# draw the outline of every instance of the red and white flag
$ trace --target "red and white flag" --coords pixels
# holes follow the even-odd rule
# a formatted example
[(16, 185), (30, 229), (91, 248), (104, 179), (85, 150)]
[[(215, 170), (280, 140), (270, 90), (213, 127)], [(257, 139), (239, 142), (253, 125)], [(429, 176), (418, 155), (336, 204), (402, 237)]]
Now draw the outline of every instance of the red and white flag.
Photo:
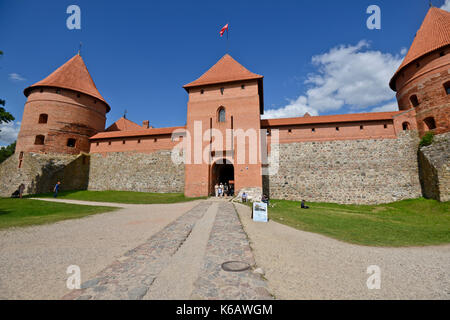
[(220, 36), (222, 37), (225, 31), (229, 32), (228, 31), (228, 22), (220, 31)]

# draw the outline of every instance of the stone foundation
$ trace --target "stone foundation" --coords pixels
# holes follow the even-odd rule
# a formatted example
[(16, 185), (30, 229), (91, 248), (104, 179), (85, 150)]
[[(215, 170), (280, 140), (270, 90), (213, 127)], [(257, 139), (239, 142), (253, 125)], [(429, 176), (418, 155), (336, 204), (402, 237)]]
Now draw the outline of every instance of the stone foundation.
[(268, 192), (272, 199), (304, 200), (315, 202), (327, 202), (347, 204), (370, 204), (387, 203), (405, 199), (421, 197), (421, 189), (419, 180), (417, 154), (419, 140), (416, 131), (400, 132), (398, 139), (354, 140), (280, 144), (279, 149), (280, 155), (278, 172), (264, 179), (264, 192)]
[(89, 175), (89, 155), (84, 154), (76, 155), (47, 154), (33, 153), (24, 153), (22, 160), (21, 167), (19, 168), (20, 159), (18, 154), (16, 153), (0, 164), (0, 196), (5, 197), (10, 197), (13, 192), (18, 189), (21, 183), (25, 183), (25, 194), (32, 194), (52, 192), (53, 188), (57, 181), (61, 181), (61, 190), (84, 190), (87, 188)]
[(424, 197), (438, 200), (443, 202), (450, 201), (450, 133), (447, 133), (435, 136), (432, 145), (423, 147), (419, 150), (419, 160), (421, 184)]
[(104, 156), (100, 154), (91, 154), (90, 176), (88, 190), (112, 190), (165, 193), (184, 192), (184, 164), (177, 165), (172, 162), (170, 149), (151, 153), (117, 152), (109, 153)]

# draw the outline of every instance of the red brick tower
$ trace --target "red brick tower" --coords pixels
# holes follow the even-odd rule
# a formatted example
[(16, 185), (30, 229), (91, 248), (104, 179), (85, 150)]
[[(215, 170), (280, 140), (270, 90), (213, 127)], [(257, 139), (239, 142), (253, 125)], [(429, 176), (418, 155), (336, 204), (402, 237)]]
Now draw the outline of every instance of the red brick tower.
[(439, 8), (431, 7), (426, 16), (403, 62), (391, 80), (390, 87), (397, 92), (397, 99), (400, 110), (415, 109), (418, 130), (421, 136), (428, 131), (432, 131), (437, 134), (450, 131), (450, 13)]
[(89, 152), (89, 137), (105, 129), (106, 114), (111, 109), (98, 91), (81, 57), (78, 53), (46, 78), (25, 89), (24, 94), (28, 98), (25, 106), (16, 148), (16, 153), (27, 152), (54, 153), (77, 154), (81, 152)]
[[(198, 79), (184, 86), (189, 95), (186, 131), (189, 139), (190, 134), (191, 145), (186, 144), (187, 152), (187, 162), (185, 166), (185, 195), (190, 196), (205, 196), (213, 193), (215, 183), (229, 183), (234, 185), (236, 195), (240, 190), (253, 188), (262, 190), (262, 177), (260, 155), (260, 115), (263, 111), (263, 77), (248, 70), (227, 54)], [(218, 140), (217, 136), (211, 137), (208, 132), (211, 129), (219, 133), (222, 138), (222, 146), (217, 145)], [(238, 161), (241, 156), (244, 161)]]

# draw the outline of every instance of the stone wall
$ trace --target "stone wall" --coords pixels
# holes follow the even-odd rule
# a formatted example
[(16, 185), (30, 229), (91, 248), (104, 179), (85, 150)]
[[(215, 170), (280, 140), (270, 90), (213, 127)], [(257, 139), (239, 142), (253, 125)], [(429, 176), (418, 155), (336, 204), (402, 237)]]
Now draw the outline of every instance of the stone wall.
[(0, 196), (5, 197), (9, 197), (16, 190), (21, 183), (25, 183), (25, 194), (31, 194), (52, 192), (53, 188), (57, 181), (61, 181), (61, 190), (82, 190), (87, 188), (89, 173), (89, 155), (84, 154), (76, 155), (47, 154), (33, 153), (24, 153), (21, 165), (19, 169), (19, 154), (16, 153), (0, 164)]
[(90, 174), (88, 190), (115, 190), (165, 193), (180, 192), (184, 192), (184, 164), (177, 165), (172, 162), (170, 149), (151, 153), (119, 152), (113, 152), (105, 155), (99, 154), (91, 154), (91, 159)]
[(420, 148), (419, 155), (420, 176), (423, 194), (425, 197), (435, 199), (443, 202), (446, 201), (450, 201), (450, 132), (435, 136), (432, 145)]
[(419, 138), (414, 130), (400, 133), (398, 139), (354, 140), (292, 143), (279, 145), (279, 169), (277, 173), (265, 178), (264, 192), (274, 199), (307, 200), (305, 201), (322, 202), (366, 204), (387, 203), (404, 199), (421, 197), (421, 188), (419, 180), (417, 154)]

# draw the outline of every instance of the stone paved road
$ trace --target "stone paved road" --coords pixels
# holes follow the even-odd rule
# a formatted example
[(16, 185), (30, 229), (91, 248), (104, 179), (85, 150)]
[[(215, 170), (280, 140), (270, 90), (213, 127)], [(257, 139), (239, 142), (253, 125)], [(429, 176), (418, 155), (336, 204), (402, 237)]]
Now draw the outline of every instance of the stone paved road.
[[(75, 290), (63, 297), (65, 299), (223, 299), (271, 299), (265, 281), (258, 275), (253, 272), (254, 260), (249, 244), (233, 205), (229, 202), (203, 201), (141, 245), (129, 251), (91, 279), (83, 283), (80, 290)], [(242, 261), (253, 267), (243, 272), (224, 272), (221, 267), (222, 263), (233, 260)]]

